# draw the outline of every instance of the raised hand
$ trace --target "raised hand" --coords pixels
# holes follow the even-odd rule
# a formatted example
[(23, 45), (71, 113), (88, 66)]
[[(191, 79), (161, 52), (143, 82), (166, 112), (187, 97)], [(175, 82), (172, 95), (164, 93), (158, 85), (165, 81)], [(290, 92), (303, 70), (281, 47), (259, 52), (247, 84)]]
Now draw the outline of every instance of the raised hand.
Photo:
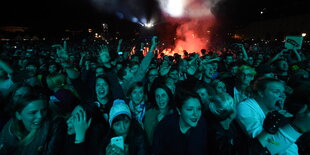
[(166, 65), (164, 64), (160, 66), (160, 68), (159, 72), (161, 76), (167, 75), (171, 68), (171, 66), (170, 65)]
[(102, 45), (98, 48), (100, 48), (99, 51), (99, 57), (103, 63), (106, 63), (110, 61), (110, 56), (108, 48), (106, 45)]
[(158, 43), (158, 37), (157, 36), (153, 36), (152, 39), (152, 46), (156, 46)]
[(85, 136), (86, 132), (89, 127), (91, 123), (91, 117), (87, 122), (87, 118), (86, 113), (84, 109), (80, 108), (79, 110), (74, 117), (73, 124), (75, 130), (76, 136), (75, 140), (79, 142), (83, 142), (85, 140)]
[(67, 50), (67, 46), (66, 42), (64, 42), (64, 46), (63, 46), (59, 44), (55, 44), (51, 46), (55, 48), (56, 48), (56, 53), (58, 57), (62, 59), (67, 60), (69, 56), (68, 55)]

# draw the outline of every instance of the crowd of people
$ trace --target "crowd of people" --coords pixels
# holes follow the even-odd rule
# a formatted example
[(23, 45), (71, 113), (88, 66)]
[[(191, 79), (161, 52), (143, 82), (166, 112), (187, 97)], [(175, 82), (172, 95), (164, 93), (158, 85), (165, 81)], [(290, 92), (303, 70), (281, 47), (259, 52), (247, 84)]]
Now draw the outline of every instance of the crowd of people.
[(157, 36), (153, 36), (149, 48), (139, 48), (125, 47), (123, 41), (119, 40), (117, 46), (113, 47), (106, 43), (89, 41), (80, 42), (64, 41), (59, 44), (52, 44), (37, 42), (30, 43), (20, 42), (13, 45), (8, 42), (1, 42), (0, 72), (0, 154), (66, 154), (151, 155), (176, 154), (181, 155), (198, 154), (310, 154), (310, 96), (309, 92), (310, 54), (301, 50), (272, 47), (263, 51), (258, 45), (236, 43), (232, 46), (215, 49), (204, 49), (191, 53), (185, 51), (181, 54), (167, 55), (158, 48)]

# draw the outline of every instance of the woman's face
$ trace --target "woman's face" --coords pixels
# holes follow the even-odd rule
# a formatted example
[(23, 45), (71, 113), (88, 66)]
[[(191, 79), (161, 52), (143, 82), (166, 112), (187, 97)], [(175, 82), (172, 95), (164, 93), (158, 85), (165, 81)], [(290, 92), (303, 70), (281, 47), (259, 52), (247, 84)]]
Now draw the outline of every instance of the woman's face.
[(114, 132), (117, 136), (121, 136), (125, 137), (126, 136), (128, 132), (130, 127), (131, 121), (129, 117), (125, 116), (124, 118), (118, 121), (113, 123), (112, 126), (112, 128)]
[(97, 98), (103, 98), (107, 97), (107, 95), (109, 91), (109, 86), (107, 82), (103, 79), (102, 78), (98, 78), (96, 81), (96, 92)]
[(194, 98), (190, 98), (188, 99), (187, 99), (179, 110), (180, 118), (180, 125), (181, 123), (185, 126), (190, 128), (191, 127), (196, 127), (200, 118), (202, 113), (201, 110), (201, 104), (199, 100), (200, 99)]
[(157, 88), (155, 91), (155, 100), (157, 105), (159, 109), (166, 109), (168, 105), (169, 99), (169, 97), (167, 93), (164, 89), (161, 88)]
[(45, 102), (46, 101), (40, 100), (33, 100), (35, 101), (31, 101), (25, 108), (20, 111), (22, 112), (16, 112), (15, 114), (17, 119), (21, 121), (22, 121), (23, 124), (26, 130), (29, 131), (37, 129), (43, 124), (44, 117), (46, 116), (47, 112), (47, 106)]
[(140, 104), (143, 100), (144, 94), (143, 87), (138, 87), (134, 88), (130, 95), (130, 97), (133, 103), (136, 104)]

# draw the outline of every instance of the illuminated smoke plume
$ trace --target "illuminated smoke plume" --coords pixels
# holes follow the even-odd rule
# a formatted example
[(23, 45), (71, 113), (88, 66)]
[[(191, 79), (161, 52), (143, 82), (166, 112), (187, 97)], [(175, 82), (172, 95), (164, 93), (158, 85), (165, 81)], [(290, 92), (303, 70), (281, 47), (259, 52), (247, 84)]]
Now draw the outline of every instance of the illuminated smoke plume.
[(103, 12), (107, 12), (115, 15), (121, 19), (126, 19), (135, 23), (141, 22), (145, 22), (144, 21), (146, 17), (147, 8), (146, 7), (146, 1), (140, 0), (91, 0), (93, 6), (98, 10)]
[(183, 54), (183, 50), (187, 50), (189, 53), (193, 52), (197, 52), (199, 53), (202, 48), (207, 48), (210, 37), (211, 32), (210, 28), (215, 24), (215, 18), (211, 12), (211, 8), (215, 7), (219, 0), (158, 0), (161, 10), (165, 16), (167, 21), (172, 23), (176, 23), (179, 25), (176, 30), (175, 48), (173, 51), (178, 53), (182, 55)]

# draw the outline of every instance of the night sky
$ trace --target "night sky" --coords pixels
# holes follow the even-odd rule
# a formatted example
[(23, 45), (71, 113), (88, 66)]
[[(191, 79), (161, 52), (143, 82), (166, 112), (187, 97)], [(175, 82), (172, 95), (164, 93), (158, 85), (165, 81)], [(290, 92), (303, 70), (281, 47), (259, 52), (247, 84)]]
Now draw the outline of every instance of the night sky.
[[(15, 26), (27, 26), (37, 28), (49, 28), (53, 29), (76, 28), (94, 26), (104, 22), (112, 24), (119, 24), (120, 19), (116, 17), (115, 11), (108, 12), (106, 11), (109, 6), (100, 10), (96, 9), (92, 3), (94, 0), (31, 0), (27, 1), (23, 0), (8, 0), (0, 2), (0, 20), (1, 18), (0, 26), (14, 25)], [(233, 25), (246, 24), (254, 21), (270, 19), (282, 17), (309, 13), (310, 11), (307, 0), (227, 0), (223, 0), (217, 4), (217, 8), (213, 8), (213, 12), (218, 19), (224, 23)], [(159, 10), (155, 1), (156, 0), (110, 0), (121, 3), (119, 10), (127, 9), (126, 6), (133, 2), (136, 6), (135, 11), (132, 11), (136, 14), (144, 14), (144, 16), (150, 17), (154, 15), (160, 16)], [(260, 15), (260, 11), (264, 11), (264, 14)], [(136, 10), (142, 10), (140, 12)]]

